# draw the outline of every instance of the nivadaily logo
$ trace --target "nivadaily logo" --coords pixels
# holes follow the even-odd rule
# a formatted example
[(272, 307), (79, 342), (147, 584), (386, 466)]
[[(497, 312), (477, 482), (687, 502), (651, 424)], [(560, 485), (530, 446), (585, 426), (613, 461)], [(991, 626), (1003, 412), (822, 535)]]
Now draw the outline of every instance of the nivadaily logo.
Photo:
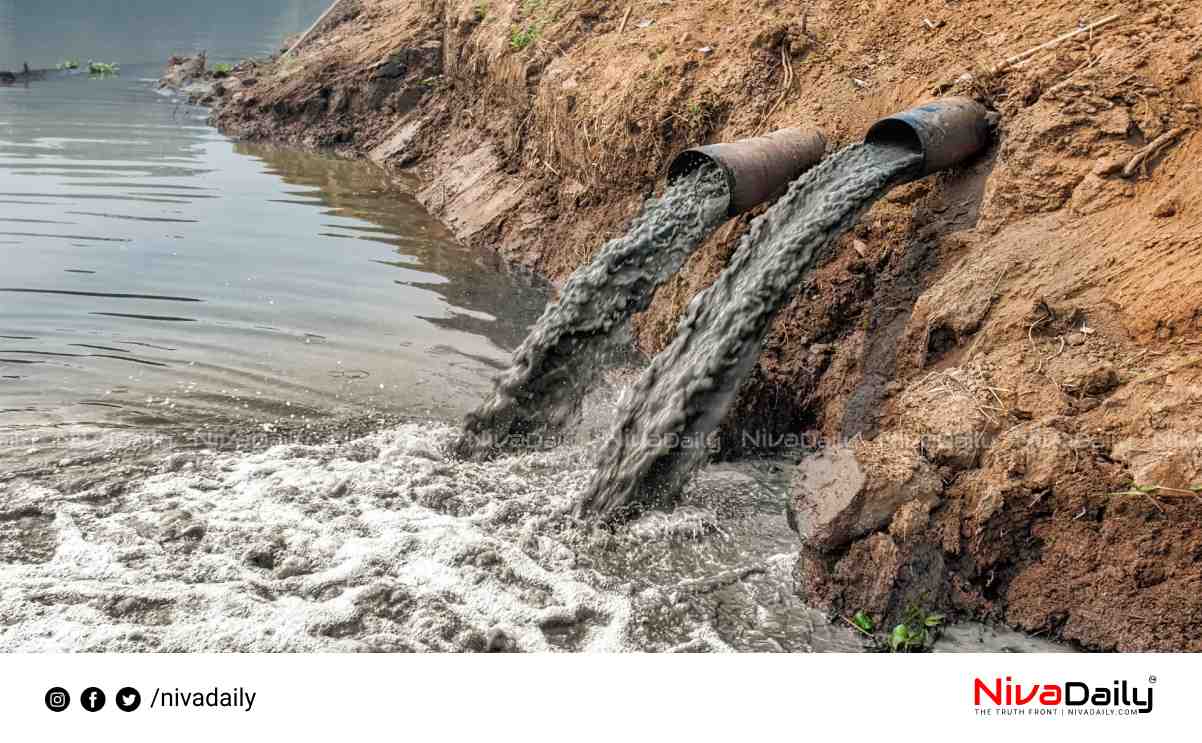
[(1068, 681), (1056, 683), (1029, 683), (1015, 682), (1010, 676), (988, 679), (974, 678), (973, 699), (978, 715), (991, 715), (995, 708), (1001, 715), (1020, 715), (1024, 714), (1100, 716), (1152, 713), (1155, 676), (1149, 677), (1147, 685), (1137, 685), (1124, 680), (1114, 680), (1111, 685), (1094, 685), (1081, 681)]

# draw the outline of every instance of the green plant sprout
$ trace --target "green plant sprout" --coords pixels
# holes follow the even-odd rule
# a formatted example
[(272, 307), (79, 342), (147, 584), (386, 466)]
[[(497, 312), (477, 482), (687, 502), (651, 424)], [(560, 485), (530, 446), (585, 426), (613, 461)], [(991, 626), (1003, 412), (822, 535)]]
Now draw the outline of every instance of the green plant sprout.
[(120, 71), (119, 65), (115, 63), (109, 63), (97, 62), (89, 60), (88, 67), (89, 75), (102, 77), (119, 75)]
[(865, 634), (871, 635), (875, 629), (875, 625), (871, 618), (862, 610), (856, 612), (849, 622), (851, 625)]
[(933, 643), (944, 620), (944, 615), (935, 613), (928, 613), (924, 610), (913, 607), (906, 612), (904, 621), (893, 628), (889, 640), (889, 647), (892, 652), (918, 652), (924, 650)]
[(539, 32), (538, 26), (533, 25), (528, 25), (523, 28), (519, 28), (515, 27), (511, 32), (509, 40), (509, 45), (512, 50), (516, 51), (520, 51), (526, 48), (537, 39)]

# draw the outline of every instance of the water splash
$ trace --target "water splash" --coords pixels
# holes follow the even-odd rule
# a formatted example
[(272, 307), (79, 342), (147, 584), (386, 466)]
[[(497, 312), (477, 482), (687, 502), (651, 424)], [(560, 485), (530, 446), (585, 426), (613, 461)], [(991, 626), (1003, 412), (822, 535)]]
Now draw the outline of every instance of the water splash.
[(281, 445), (256, 453), (179, 453), (146, 475), (132, 476), (116, 454), (105, 457), (111, 477), (89, 468), (88, 489), (21, 480), (0, 487), (0, 651), (481, 651), (856, 650), (860, 641), (802, 604), (794, 589), (796, 539), (779, 513), (788, 469), (746, 466), (713, 467), (693, 483), (676, 513), (656, 513), (614, 529), (591, 528), (568, 517), (572, 497), (592, 474), (585, 446), (499, 457), (485, 463), (456, 460), (448, 454), (457, 431), (440, 423), (411, 423), (344, 442)]

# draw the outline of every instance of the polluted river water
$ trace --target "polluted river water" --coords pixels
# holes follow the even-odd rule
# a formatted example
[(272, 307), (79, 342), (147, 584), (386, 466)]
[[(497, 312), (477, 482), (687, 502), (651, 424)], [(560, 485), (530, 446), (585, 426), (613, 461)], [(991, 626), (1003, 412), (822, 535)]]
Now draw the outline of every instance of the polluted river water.
[[(507, 267), (491, 252), (461, 247), (405, 193), (405, 185), (365, 164), (230, 141), (204, 124), (205, 112), (157, 92), (152, 84), (168, 54), (206, 48), (215, 61), (269, 52), (317, 16), (324, 2), (293, 2), (276, 16), (248, 17), (242, 5), (211, 3), (196, 17), (147, 2), (143, 13), (110, 13), (88, 3), (75, 30), (0, 3), (0, 65), (54, 66), (45, 50), (119, 62), (119, 77), (60, 76), (0, 91), (0, 371), (0, 651), (403, 650), (855, 651), (865, 646), (853, 630), (802, 604), (793, 585), (798, 542), (782, 514), (795, 462), (770, 460), (708, 466), (690, 481), (673, 512), (650, 512), (614, 528), (591, 528), (570, 516), (574, 500), (594, 476), (595, 446), (572, 445), (472, 462), (451, 457), (459, 419), (486, 396), (491, 380), (540, 315), (549, 296), (539, 282)], [(1028, 638), (969, 626), (948, 634), (941, 649), (1039, 648)], [(611, 422), (615, 399), (605, 390), (584, 402), (586, 418)]]

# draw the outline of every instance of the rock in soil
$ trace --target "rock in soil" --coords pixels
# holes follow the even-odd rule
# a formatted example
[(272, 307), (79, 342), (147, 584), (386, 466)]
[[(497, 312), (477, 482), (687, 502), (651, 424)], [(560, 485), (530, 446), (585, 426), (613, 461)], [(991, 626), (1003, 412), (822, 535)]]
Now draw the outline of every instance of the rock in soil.
[(790, 523), (806, 545), (820, 552), (832, 552), (844, 547), (852, 541), (888, 525), (900, 507), (915, 500), (929, 505), (938, 500), (942, 484), (934, 468), (919, 454), (916, 440), (884, 436), (874, 441), (858, 441), (848, 446), (831, 447), (802, 462), (792, 483), (788, 514)]

